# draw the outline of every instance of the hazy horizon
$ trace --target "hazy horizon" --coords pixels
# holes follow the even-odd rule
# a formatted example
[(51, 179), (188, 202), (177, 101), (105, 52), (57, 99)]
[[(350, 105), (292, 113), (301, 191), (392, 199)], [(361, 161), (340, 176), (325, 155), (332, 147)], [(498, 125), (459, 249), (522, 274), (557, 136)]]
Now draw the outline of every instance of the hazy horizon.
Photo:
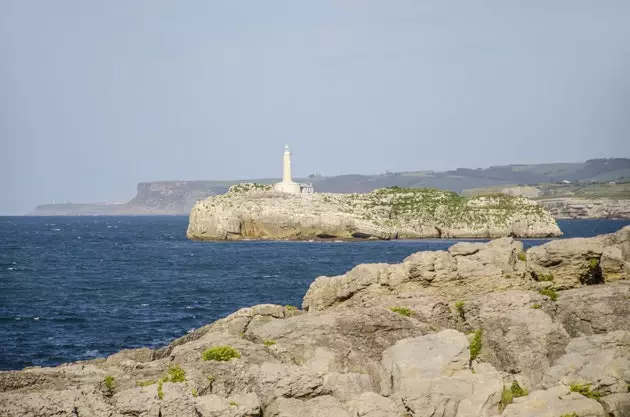
[(133, 197), (137, 182), (168, 180), (217, 180), (279, 177), (284, 143), (292, 147), (294, 176), (353, 174), (488, 167), (495, 165), (570, 162), (606, 157), (630, 157), (630, 24), (630, 2), (621, 0), (544, 2), (450, 1), (347, 2), (329, 1), (305, 4), (287, 1), (249, 2), (182, 1), (84, 2), (77, 0), (0, 0), (0, 214), (23, 214), (46, 202), (124, 201)]

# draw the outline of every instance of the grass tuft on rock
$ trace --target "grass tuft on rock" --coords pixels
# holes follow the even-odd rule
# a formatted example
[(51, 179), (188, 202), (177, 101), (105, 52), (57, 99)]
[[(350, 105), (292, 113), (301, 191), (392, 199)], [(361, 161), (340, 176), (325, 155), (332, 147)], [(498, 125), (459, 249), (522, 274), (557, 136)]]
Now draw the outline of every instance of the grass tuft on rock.
[(193, 388), (191, 392), (193, 397), (198, 397), (198, 390), (195, 388)]
[(181, 367), (177, 366), (173, 366), (168, 369), (168, 377), (165, 377), (165, 382), (169, 381), (175, 383), (185, 382), (186, 380), (186, 374), (185, 372)]
[(531, 308), (534, 309), (541, 309), (542, 307), (543, 306), (539, 303), (536, 303), (532, 305)]
[(524, 388), (521, 387), (517, 381), (513, 381), (512, 386), (511, 384), (510, 390), (514, 398), (516, 398), (528, 395), (528, 390)]
[(294, 312), (298, 311), (298, 308), (292, 305), (285, 305), (285, 309), (291, 312)]
[(504, 387), (502, 391), (501, 398), (499, 405), (499, 413), (503, 412), (507, 406), (513, 402), (513, 395), (510, 389)]
[(264, 339), (263, 344), (268, 347), (272, 346), (276, 344), (276, 341), (274, 340), (268, 339), (270, 340), (265, 340)]
[(113, 395), (114, 389), (115, 379), (113, 376), (109, 375), (104, 378), (104, 385), (107, 392), (109, 396)]
[(541, 274), (538, 279), (539, 281), (544, 282), (549, 282), (554, 280), (554, 275), (551, 273), (547, 274)]
[(465, 302), (460, 300), (455, 302), (455, 308), (458, 314), (461, 318), (463, 320), (465, 320), (465, 313), (464, 308)]
[(519, 260), (525, 262), (526, 260), (526, 256), (525, 252), (519, 252), (517, 256)]
[(211, 360), (216, 361), (230, 361), (231, 359), (240, 358), (241, 356), (239, 352), (235, 349), (229, 346), (215, 346), (210, 348), (203, 352), (202, 357), (203, 360), (207, 361)]
[(389, 308), (391, 311), (408, 317), (411, 315), (411, 311), (409, 308), (405, 307), (395, 306), (393, 306)]
[(578, 417), (580, 416), (576, 413), (575, 412), (568, 414), (564, 414), (559, 417)]
[(592, 391), (590, 387), (591, 384), (571, 384), (570, 387), (570, 391), (579, 393), (580, 394), (588, 398), (599, 400), (601, 397), (601, 393), (600, 393), (596, 391)]
[(162, 400), (164, 398), (163, 385), (164, 382), (162, 378), (158, 381), (157, 390), (157, 395), (159, 399), (160, 400)]
[(238, 403), (234, 401), (230, 401), (229, 404), (232, 407), (237, 407), (238, 405)]
[(470, 353), (470, 359), (471, 361), (475, 360), (478, 356), (481, 350), (482, 346), (482, 331), (483, 330), (479, 329), (474, 332), (474, 334), (472, 340), (470, 343), (469, 347)]
[(555, 289), (551, 288), (543, 288), (545, 289), (540, 289), (538, 292), (542, 295), (546, 296), (553, 301), (557, 301), (558, 297), (558, 295)]

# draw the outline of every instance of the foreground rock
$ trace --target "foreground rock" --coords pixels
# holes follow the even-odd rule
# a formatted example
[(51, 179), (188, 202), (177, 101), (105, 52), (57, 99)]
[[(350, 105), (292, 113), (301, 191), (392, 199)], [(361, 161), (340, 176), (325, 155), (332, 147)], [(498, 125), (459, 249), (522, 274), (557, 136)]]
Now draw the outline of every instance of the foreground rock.
[[(186, 417), (304, 416), (359, 417), (439, 416), (444, 417), (491, 416), (627, 416), (630, 412), (630, 282), (628, 278), (630, 226), (614, 234), (594, 238), (557, 241), (523, 252), (522, 244), (508, 237), (487, 243), (458, 243), (446, 251), (415, 253), (397, 265), (380, 264), (360, 265), (342, 276), (317, 278), (304, 298), (302, 311), (290, 306), (262, 305), (246, 308), (191, 333), (158, 350), (143, 349), (125, 350), (106, 358), (47, 368), (36, 368), (0, 373), (0, 408), (3, 416)], [(598, 279), (583, 279), (594, 266), (599, 265)]]
[(503, 195), (481, 196), (466, 199), (451, 192), (428, 189), (411, 189), (391, 188), (376, 190), (366, 194), (324, 194), (296, 195), (273, 192), (267, 186), (247, 185), (233, 186), (227, 194), (208, 198), (197, 203), (191, 211), (187, 236), (192, 239), (205, 240), (274, 239), (358, 238), (387, 239), (428, 238), (442, 237), (493, 238), (505, 236), (526, 237), (541, 237), (560, 236), (561, 232), (553, 218), (538, 204), (525, 198)]

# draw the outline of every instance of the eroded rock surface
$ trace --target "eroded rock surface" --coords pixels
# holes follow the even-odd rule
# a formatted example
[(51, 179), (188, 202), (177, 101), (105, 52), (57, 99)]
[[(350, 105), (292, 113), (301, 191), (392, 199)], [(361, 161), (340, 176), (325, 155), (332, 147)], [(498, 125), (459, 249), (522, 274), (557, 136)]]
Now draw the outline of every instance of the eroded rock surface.
[[(265, 304), (243, 309), (192, 332), (162, 348), (125, 350), (106, 358), (67, 364), (52, 368), (31, 368), (20, 371), (0, 372), (0, 411), (7, 417), (124, 417), (185, 417), (328, 416), (333, 417), (508, 416), (626, 416), (630, 415), (630, 284), (627, 278), (630, 255), (630, 226), (616, 233), (589, 239), (555, 241), (523, 252), (522, 243), (506, 237), (487, 243), (459, 243), (444, 251), (415, 253), (399, 264), (360, 265), (341, 276), (316, 278), (304, 298), (302, 311), (293, 307)], [(223, 362), (205, 354), (209, 349), (228, 346), (238, 352)], [(583, 279), (597, 267), (597, 279)], [(513, 383), (523, 390), (512, 394)]]

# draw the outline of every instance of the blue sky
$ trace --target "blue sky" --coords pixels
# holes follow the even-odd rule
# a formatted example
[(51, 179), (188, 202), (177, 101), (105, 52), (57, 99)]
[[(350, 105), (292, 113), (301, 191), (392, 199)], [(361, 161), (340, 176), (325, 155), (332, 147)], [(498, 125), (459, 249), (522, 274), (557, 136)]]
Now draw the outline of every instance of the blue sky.
[(280, 176), (283, 144), (292, 146), (294, 173), (298, 176), (320, 171), (323, 175), (486, 166), (501, 164), (584, 160), (595, 157), (630, 156), (630, 4), (627, 0), (423, 1), (165, 1), (0, 0), (0, 213), (25, 213), (39, 203), (58, 201), (118, 201), (132, 198), (138, 181), (252, 178)]

